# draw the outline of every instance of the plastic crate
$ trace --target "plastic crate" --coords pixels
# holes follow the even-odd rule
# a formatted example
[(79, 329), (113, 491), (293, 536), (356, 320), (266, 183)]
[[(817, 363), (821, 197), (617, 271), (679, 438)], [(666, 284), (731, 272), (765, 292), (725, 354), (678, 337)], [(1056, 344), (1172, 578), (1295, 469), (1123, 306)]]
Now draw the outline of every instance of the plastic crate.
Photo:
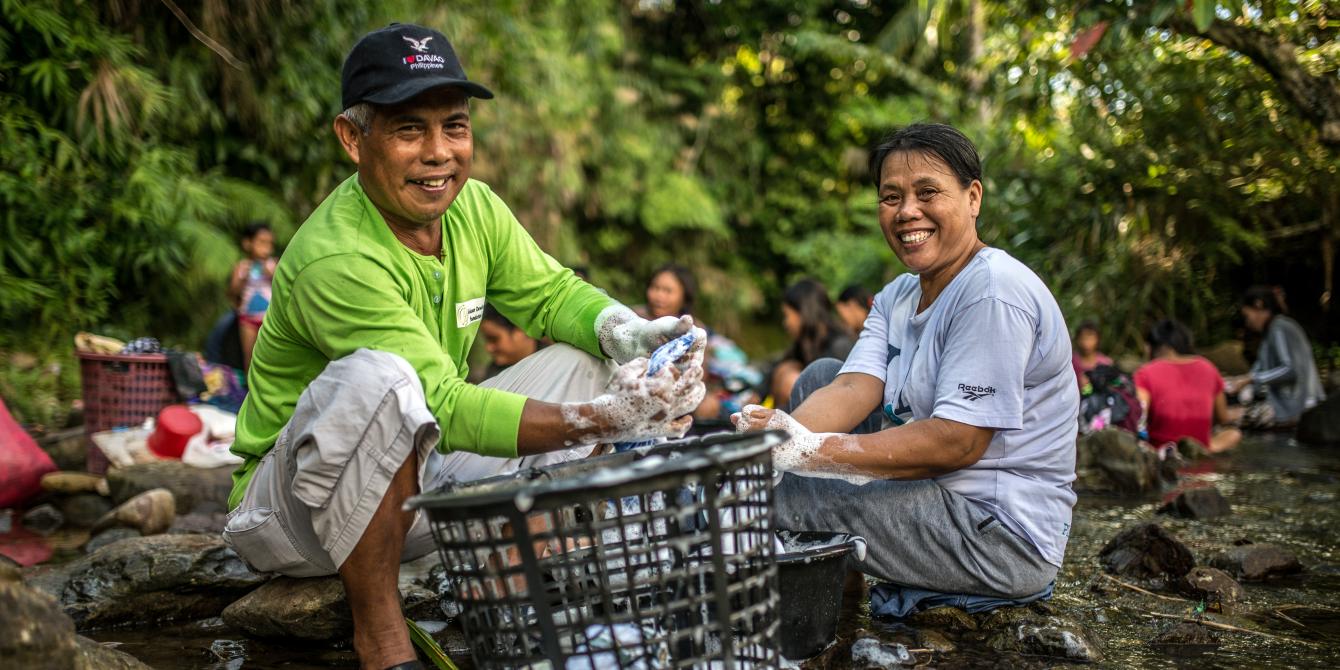
[(76, 352), (80, 365), (86, 443), (88, 447), (87, 468), (90, 473), (103, 474), (109, 465), (107, 459), (92, 442), (91, 434), (101, 431), (139, 425), (147, 418), (155, 417), (162, 408), (179, 401), (166, 356), (161, 354), (108, 355)]
[(454, 485), (410, 499), (408, 505), (427, 512), (476, 668), (631, 669), (708, 667), (775, 668), (782, 664), (776, 641), (780, 621), (772, 500), (771, 447), (782, 439), (779, 433), (712, 436), (526, 470), (513, 475)]

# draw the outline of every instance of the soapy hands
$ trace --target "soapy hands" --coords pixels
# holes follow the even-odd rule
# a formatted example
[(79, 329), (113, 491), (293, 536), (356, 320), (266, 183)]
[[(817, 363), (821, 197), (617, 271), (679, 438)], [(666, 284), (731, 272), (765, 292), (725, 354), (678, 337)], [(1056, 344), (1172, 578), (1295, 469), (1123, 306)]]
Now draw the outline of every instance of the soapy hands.
[(606, 308), (597, 316), (596, 325), (598, 340), (603, 352), (621, 365), (648, 354), (659, 346), (681, 335), (694, 331), (696, 336), (690, 355), (705, 348), (707, 336), (704, 330), (695, 326), (691, 316), (665, 317), (649, 321), (638, 316), (630, 309), (620, 304)]
[[(765, 408), (758, 405), (747, 405), (739, 412), (731, 415), (731, 420), (738, 432), (749, 432), (763, 430), (783, 430), (791, 437), (773, 449), (773, 468), (779, 472), (792, 472), (807, 476), (840, 478), (859, 485), (874, 479), (861, 473), (853, 467), (834, 461), (831, 453), (849, 451), (856, 448), (854, 436), (837, 433), (816, 433), (809, 430), (784, 411)], [(825, 453), (820, 453), (821, 448), (825, 448)]]
[(691, 414), (706, 394), (703, 379), (703, 347), (697, 347), (684, 356), (677, 366), (667, 366), (651, 377), (647, 376), (648, 359), (644, 357), (634, 359), (620, 366), (607, 386), (604, 394), (587, 403), (565, 403), (562, 407), (564, 417), (574, 430), (578, 443), (621, 442), (657, 437), (682, 437), (692, 424)]

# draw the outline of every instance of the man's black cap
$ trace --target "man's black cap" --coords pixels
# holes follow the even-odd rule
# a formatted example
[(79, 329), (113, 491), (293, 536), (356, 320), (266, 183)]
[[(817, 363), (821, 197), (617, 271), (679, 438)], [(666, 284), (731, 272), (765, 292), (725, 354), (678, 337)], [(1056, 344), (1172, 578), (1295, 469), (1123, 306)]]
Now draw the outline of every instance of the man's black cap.
[(361, 102), (386, 105), (406, 101), (430, 89), (446, 86), (456, 87), (472, 97), (488, 99), (494, 97), (491, 91), (477, 83), (468, 80), (450, 43), (442, 33), (417, 25), (392, 23), (387, 27), (367, 34), (354, 46), (344, 62), (342, 73), (342, 105), (347, 109)]

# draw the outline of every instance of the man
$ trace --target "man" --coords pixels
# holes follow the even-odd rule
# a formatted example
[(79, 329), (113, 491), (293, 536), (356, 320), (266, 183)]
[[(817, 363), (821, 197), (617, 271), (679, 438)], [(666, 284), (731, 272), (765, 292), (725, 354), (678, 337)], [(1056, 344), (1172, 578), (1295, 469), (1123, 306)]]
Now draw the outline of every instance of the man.
[[(235, 473), (225, 540), (255, 569), (294, 576), (341, 575), (355, 621), (354, 645), (364, 669), (418, 668), (397, 594), (398, 563), (429, 553), (433, 544), (423, 514), (401, 511), (406, 498), (451, 478), (466, 480), (585, 455), (593, 444), (684, 433), (704, 392), (700, 348), (676, 368), (648, 378), (644, 356), (656, 345), (693, 328), (688, 320), (646, 321), (576, 277), (542, 252), (488, 186), (469, 179), (473, 152), (469, 98), (492, 98), (490, 90), (467, 79), (445, 35), (421, 26), (395, 24), (362, 37), (345, 60), (342, 77), (343, 109), (332, 128), (358, 172), (335, 189), (296, 233), (274, 276), (271, 306), (258, 337), (250, 377), (250, 393), (239, 414), (234, 452), (246, 459)], [(557, 342), (480, 387), (465, 383), (466, 360), (486, 299), (533, 336), (549, 336)], [(604, 356), (621, 365), (612, 370)]]
[(533, 354), (541, 348), (541, 342), (530, 336), (500, 313), (490, 304), (486, 304), (480, 324), (479, 331), (484, 341), (485, 348), (491, 359), (491, 363), (481, 379), (491, 379), (511, 366)]

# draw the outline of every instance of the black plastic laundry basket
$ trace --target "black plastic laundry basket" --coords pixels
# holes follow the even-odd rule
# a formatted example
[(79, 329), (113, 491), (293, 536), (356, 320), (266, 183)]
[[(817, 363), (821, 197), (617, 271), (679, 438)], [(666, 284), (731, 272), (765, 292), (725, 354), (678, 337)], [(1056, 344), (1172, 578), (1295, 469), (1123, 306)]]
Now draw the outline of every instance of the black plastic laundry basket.
[(454, 485), (410, 499), (409, 505), (427, 511), (477, 668), (634, 669), (705, 667), (709, 666), (778, 668), (779, 603), (771, 493), (771, 449), (780, 433), (710, 436), (522, 471), (513, 475)]

